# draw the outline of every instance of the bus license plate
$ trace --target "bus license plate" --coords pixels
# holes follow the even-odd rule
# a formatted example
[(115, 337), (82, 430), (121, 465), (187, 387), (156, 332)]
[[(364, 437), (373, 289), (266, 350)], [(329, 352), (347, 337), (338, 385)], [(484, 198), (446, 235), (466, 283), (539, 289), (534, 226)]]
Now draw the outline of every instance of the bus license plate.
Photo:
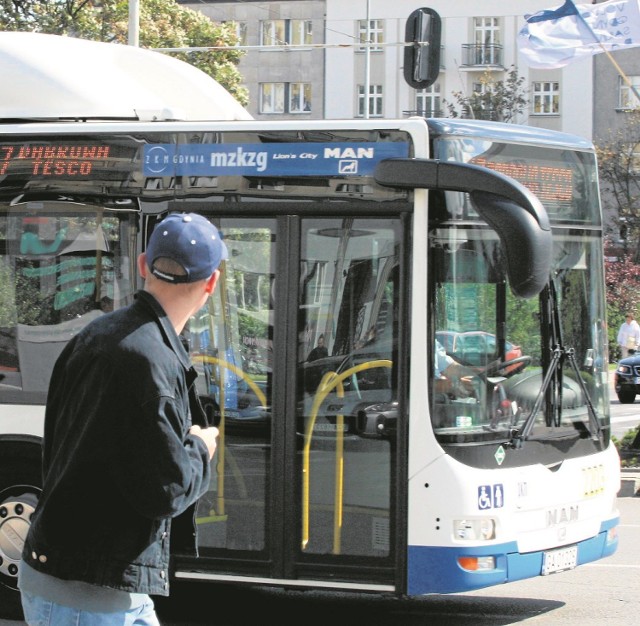
[(577, 564), (577, 546), (572, 546), (570, 547), (548, 551), (543, 554), (543, 558), (542, 575), (548, 575), (554, 573), (575, 568)]

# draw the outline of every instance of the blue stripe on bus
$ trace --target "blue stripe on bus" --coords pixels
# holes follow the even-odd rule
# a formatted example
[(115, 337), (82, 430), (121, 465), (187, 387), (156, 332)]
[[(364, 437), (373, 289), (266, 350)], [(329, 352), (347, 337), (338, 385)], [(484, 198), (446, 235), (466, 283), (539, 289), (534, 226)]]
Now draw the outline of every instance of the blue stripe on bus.
[(149, 144), (144, 146), (143, 165), (143, 174), (150, 177), (165, 176), (290, 176), (300, 177), (309, 176), (370, 176), (381, 159), (409, 156), (409, 144), (405, 142), (342, 142), (328, 143), (299, 142), (295, 143), (251, 144)]
[[(451, 547), (436, 547), (410, 546), (408, 550), (408, 571), (407, 592), (410, 596), (426, 594), (463, 592), (541, 575), (544, 551), (518, 554), (516, 541), (502, 544), (465, 548), (461, 546)], [(618, 538), (607, 543), (607, 532), (619, 524), (619, 517), (604, 522), (598, 535), (594, 537), (578, 543), (578, 566), (609, 556), (615, 552), (618, 544)], [(466, 571), (458, 564), (457, 559), (463, 556), (469, 557), (480, 556), (496, 556), (496, 568), (490, 571)]]

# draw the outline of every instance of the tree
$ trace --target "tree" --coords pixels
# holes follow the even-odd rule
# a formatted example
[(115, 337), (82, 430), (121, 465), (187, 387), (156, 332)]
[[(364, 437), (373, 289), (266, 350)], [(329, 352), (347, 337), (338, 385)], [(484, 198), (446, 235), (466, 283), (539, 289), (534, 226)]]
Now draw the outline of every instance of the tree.
[(630, 312), (637, 318), (640, 311), (640, 265), (633, 259), (631, 254), (616, 256), (610, 245), (605, 244), (605, 275), (607, 302), (608, 335), (609, 343), (609, 359), (613, 362), (621, 358), (616, 340), (619, 327), (625, 319), (625, 315)]
[(640, 262), (640, 111), (635, 110), (628, 113), (627, 122), (624, 129), (611, 134), (596, 146), (599, 175), (601, 185), (603, 206), (614, 214), (612, 221), (618, 228), (625, 252), (629, 251), (628, 244), (633, 241), (631, 251), (635, 263)]
[(529, 102), (526, 90), (523, 86), (525, 78), (518, 75), (517, 67), (511, 66), (505, 80), (496, 80), (493, 73), (485, 71), (480, 80), (481, 91), (474, 91), (469, 97), (460, 92), (453, 92), (454, 103), (442, 99), (451, 118), (480, 119), (507, 122), (516, 122), (518, 115), (522, 114)]
[[(241, 76), (236, 66), (244, 52), (234, 47), (237, 42), (237, 37), (232, 23), (216, 23), (201, 13), (177, 4), (174, 0), (140, 0), (140, 46), (147, 48), (184, 48), (223, 47), (223, 49), (194, 52), (167, 53), (197, 67), (214, 78), (234, 96), (241, 104), (246, 105), (248, 101), (247, 89), (241, 86)], [(86, 39), (124, 44), (128, 43), (129, 2), (122, 0), (0, 0), (0, 29), (8, 31), (30, 31), (71, 36)]]

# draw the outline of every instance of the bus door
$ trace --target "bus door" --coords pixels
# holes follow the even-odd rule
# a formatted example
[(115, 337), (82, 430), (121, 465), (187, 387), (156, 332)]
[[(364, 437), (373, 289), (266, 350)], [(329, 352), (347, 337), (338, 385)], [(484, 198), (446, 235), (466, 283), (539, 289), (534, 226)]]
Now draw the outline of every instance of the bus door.
[(400, 262), (404, 223), (399, 214), (376, 217), (315, 217), (326, 211), (326, 205), (299, 216), (214, 218), (230, 251), (217, 290), (207, 305), (191, 321), (185, 336), (198, 371), (200, 398), (221, 432), (210, 491), (200, 500), (197, 511), (199, 559), (176, 556), (176, 577), (230, 580), (248, 575), (262, 581), (327, 581), (393, 590), (394, 568), (399, 548), (395, 517), (402, 491), (398, 489), (398, 423), (402, 413), (399, 393), (402, 352), (400, 337), (404, 272)]

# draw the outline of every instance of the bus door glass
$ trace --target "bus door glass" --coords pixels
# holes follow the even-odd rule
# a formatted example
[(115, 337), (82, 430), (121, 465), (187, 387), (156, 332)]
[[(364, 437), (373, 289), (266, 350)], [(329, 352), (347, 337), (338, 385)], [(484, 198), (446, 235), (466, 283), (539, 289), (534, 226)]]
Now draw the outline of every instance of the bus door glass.
[(303, 219), (298, 306), (298, 354), (299, 372), (297, 422), (302, 529), (301, 548), (304, 555), (325, 554), (387, 558), (391, 555), (390, 526), (392, 516), (393, 452), (398, 415), (396, 359), (399, 294), (399, 219)]
[[(398, 417), (396, 356), (398, 311), (400, 299), (399, 275), (400, 219), (331, 218), (297, 218), (291, 236), (301, 239), (289, 247), (299, 251), (298, 266), (284, 272), (298, 277), (297, 310), (288, 305), (290, 295), (276, 287), (287, 276), (277, 273), (276, 251), (288, 248), (278, 242), (278, 219), (214, 218), (230, 251), (218, 287), (205, 307), (190, 322), (184, 335), (199, 373), (200, 400), (222, 433), (213, 463), (215, 476), (207, 495), (198, 502), (199, 551), (202, 558), (219, 558), (229, 551), (251, 559), (267, 559), (284, 546), (301, 568), (309, 555), (369, 558), (391, 563), (395, 432)], [(290, 324), (282, 317), (289, 310), (297, 329), (297, 368), (276, 359), (295, 354), (288, 346), (276, 347), (274, 338)], [(284, 306), (277, 306), (273, 297), (280, 292)], [(270, 575), (284, 575), (285, 570), (264, 570)], [(290, 412), (287, 394), (295, 400)]]
[(267, 527), (270, 516), (272, 411), (273, 289), (275, 274), (276, 221), (268, 219), (236, 220), (222, 219), (215, 221), (227, 245), (230, 258), (223, 264), (217, 289), (199, 314), (192, 318), (185, 332), (193, 362), (199, 372), (199, 394), (205, 410), (220, 430), (218, 450), (213, 460), (214, 476), (209, 492), (198, 503), (199, 547), (206, 549), (244, 550), (260, 553), (268, 547)]

